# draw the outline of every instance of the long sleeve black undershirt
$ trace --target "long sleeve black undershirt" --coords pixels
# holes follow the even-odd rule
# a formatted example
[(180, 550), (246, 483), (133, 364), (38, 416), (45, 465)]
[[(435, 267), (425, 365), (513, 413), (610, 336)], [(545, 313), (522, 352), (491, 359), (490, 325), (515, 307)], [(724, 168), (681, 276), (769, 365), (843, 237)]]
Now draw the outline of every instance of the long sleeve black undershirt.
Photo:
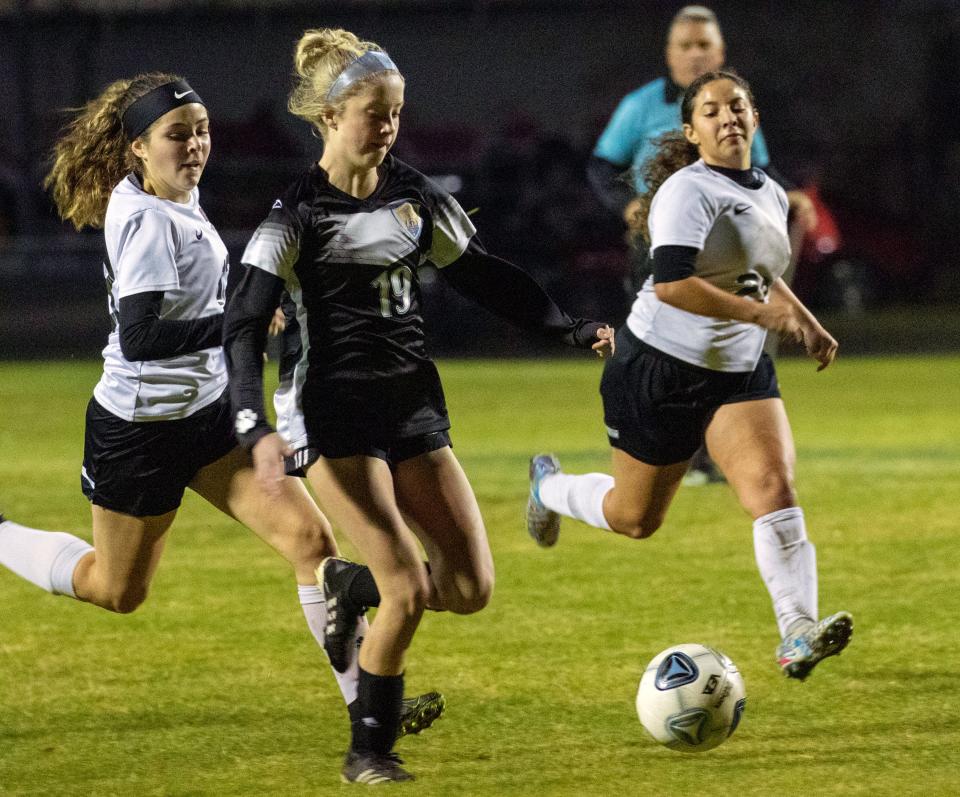
[(273, 431), (266, 419), (263, 391), (263, 356), (270, 320), (279, 304), (284, 285), (283, 280), (259, 268), (244, 266), (245, 272), (230, 300), (224, 321), (223, 338), (229, 373), (232, 408), (235, 419), (235, 431), (239, 444), (249, 450), (264, 436)]
[(516, 266), (486, 252), (474, 238), (461, 258), (439, 271), (459, 293), (508, 321), (522, 328), (537, 332), (575, 347), (590, 348), (597, 340), (597, 332), (604, 324), (579, 318), (573, 318), (563, 311), (531, 276)]
[(119, 300), (119, 334), (121, 353), (130, 362), (162, 359), (221, 345), (223, 314), (219, 313), (190, 320), (169, 320), (159, 318), (164, 294), (160, 291), (150, 291), (123, 297)]

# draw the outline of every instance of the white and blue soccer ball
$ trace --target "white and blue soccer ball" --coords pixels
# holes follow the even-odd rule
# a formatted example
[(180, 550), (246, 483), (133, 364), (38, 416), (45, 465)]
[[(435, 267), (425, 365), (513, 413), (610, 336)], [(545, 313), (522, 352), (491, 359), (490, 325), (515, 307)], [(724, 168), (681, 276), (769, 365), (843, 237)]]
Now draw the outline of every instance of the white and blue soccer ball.
[(733, 734), (741, 719), (746, 700), (744, 682), (735, 664), (721, 652), (700, 644), (690, 643), (670, 647), (652, 658), (641, 679), (636, 700), (636, 707), (641, 723), (656, 741), (671, 749), (687, 752), (702, 752), (718, 746)]

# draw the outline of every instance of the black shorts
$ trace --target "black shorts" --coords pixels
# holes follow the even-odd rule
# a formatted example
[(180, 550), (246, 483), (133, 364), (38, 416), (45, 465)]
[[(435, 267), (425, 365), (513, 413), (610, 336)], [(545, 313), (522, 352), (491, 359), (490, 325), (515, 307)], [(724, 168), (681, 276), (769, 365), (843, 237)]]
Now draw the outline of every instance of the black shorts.
[(179, 507), (184, 491), (199, 470), (224, 456), (236, 446), (229, 397), (226, 391), (219, 399), (188, 417), (182, 419), (145, 422), (131, 422), (117, 417), (91, 398), (87, 408), (83, 468), (81, 474), (81, 490), (92, 503), (107, 509), (138, 517), (161, 515)]
[(359, 445), (355, 442), (348, 447), (352, 452), (344, 454), (326, 454), (319, 447), (307, 446), (296, 450), (292, 456), (285, 458), (285, 470), (288, 475), (304, 478), (307, 469), (322, 456), (330, 457), (360, 455), (373, 457), (384, 460), (392, 469), (401, 462), (452, 445), (449, 431), (445, 430), (411, 437), (400, 438), (390, 441), (382, 441), (378, 444)]
[(606, 363), (600, 387), (610, 445), (650, 465), (666, 465), (687, 461), (702, 444), (705, 431), (717, 409), (725, 404), (780, 397), (774, 364), (765, 352), (752, 372), (721, 372), (690, 364), (645, 344), (625, 326), (616, 334), (616, 355)]
[[(450, 425), (441, 384), (435, 368), (430, 362), (415, 373), (374, 380), (339, 384), (332, 380), (323, 382), (313, 399), (309, 387), (304, 391), (303, 411), (307, 437), (306, 449), (316, 452), (313, 457), (339, 458), (358, 455), (374, 456), (393, 464), (450, 444), (449, 430)], [(296, 469), (310, 463), (293, 464)]]

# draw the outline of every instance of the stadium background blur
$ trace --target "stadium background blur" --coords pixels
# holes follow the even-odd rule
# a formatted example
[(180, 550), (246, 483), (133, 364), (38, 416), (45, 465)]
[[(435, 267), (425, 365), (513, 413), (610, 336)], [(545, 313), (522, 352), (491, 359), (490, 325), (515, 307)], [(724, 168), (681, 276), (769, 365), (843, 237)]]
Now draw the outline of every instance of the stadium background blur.
[[(529, 269), (576, 313), (621, 322), (629, 305), (621, 285), (628, 265), (619, 222), (598, 205), (583, 175), (586, 158), (615, 105), (626, 92), (663, 73), (663, 44), (669, 20), (682, 3), (644, 0), (340, 0), (336, 2), (120, 0), (0, 0), (0, 359), (98, 355), (107, 331), (98, 232), (77, 233), (58, 222), (40, 186), (46, 153), (65, 118), (59, 110), (84, 103), (114, 79), (153, 69), (180, 72), (195, 86), (212, 111), (213, 153), (201, 187), (201, 202), (231, 249), (233, 264), (277, 193), (320, 152), (305, 123), (285, 112), (293, 43), (305, 27), (343, 26), (379, 43), (397, 60), (407, 80), (407, 106), (395, 154), (443, 182), (471, 210), (487, 247)], [(956, 245), (960, 216), (960, 3), (924, 0), (781, 3), (770, 1), (713, 3), (727, 40), (728, 62), (752, 81), (776, 167), (800, 185), (814, 187), (836, 225), (807, 240), (796, 281), (798, 293), (828, 319), (845, 352), (960, 350), (960, 255)], [(468, 311), (441, 282), (430, 281), (427, 294), (431, 348), (438, 354), (529, 352), (527, 340), (473, 308)]]

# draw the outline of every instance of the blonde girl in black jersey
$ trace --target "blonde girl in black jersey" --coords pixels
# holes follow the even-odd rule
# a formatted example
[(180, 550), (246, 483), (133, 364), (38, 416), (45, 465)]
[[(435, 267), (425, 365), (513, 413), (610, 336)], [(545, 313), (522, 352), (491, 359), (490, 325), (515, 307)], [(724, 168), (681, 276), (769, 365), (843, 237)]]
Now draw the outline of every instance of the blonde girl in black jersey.
[[(380, 590), (379, 608), (360, 649), (360, 711), (352, 715), (352, 743), (341, 773), (346, 781), (370, 783), (411, 779), (391, 753), (403, 680), (404, 656), (426, 606), (464, 614), (478, 611), (490, 601), (495, 571), (476, 497), (452, 449), (442, 386), (424, 346), (419, 267), (429, 260), (456, 289), (517, 324), (572, 345), (607, 351), (612, 331), (600, 324), (569, 317), (521, 270), (485, 252), (469, 219), (455, 199), (414, 169), (389, 154), (399, 131), (406, 82), (383, 49), (344, 30), (307, 30), (296, 47), (297, 83), (290, 98), (289, 109), (311, 123), (324, 142), (323, 155), (276, 201), (242, 256), (247, 268), (227, 316), (226, 339), (239, 440), (251, 449), (260, 479), (267, 488), (292, 469), (304, 470), (322, 505), (363, 554)], [(301, 441), (283, 440), (264, 419), (260, 352), (271, 314), (285, 288), (294, 303), (301, 356), (290, 380), (305, 429)], [(331, 558), (320, 571), (329, 605), (338, 612), (328, 625), (327, 648), (336, 667), (358, 614), (370, 604), (349, 563)]]

